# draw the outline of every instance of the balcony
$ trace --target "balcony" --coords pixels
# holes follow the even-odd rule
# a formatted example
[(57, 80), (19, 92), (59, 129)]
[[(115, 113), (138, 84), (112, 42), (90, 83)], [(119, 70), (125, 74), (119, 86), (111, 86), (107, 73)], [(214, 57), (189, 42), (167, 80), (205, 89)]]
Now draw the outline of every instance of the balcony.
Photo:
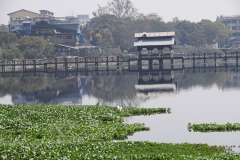
[(240, 33), (240, 29), (236, 30), (232, 30), (232, 33)]
[(240, 24), (236, 23), (226, 23), (228, 24), (224, 24), (229, 27), (236, 26), (240, 26)]
[(22, 25), (22, 22), (25, 20), (15, 20), (13, 21), (9, 21), (9, 24), (12, 25)]

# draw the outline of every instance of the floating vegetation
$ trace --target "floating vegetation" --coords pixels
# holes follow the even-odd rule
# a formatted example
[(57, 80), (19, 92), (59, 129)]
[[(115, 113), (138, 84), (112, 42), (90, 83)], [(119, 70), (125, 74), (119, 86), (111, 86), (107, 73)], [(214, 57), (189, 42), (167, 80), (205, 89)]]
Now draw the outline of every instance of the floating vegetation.
[(164, 114), (170, 113), (170, 109), (162, 108), (148, 109), (125, 107), (120, 111), (116, 107), (102, 106), (67, 106), (45, 105), (34, 106), (28, 105), (20, 106), (4, 105), (0, 105), (0, 159), (202, 159), (206, 158), (219, 159), (238, 159), (240, 156), (238, 153), (228, 153), (224, 147), (210, 146), (206, 144), (187, 144), (189, 143), (179, 144), (156, 143), (148, 142), (130, 142), (126, 141), (118, 142), (113, 142), (113, 140), (126, 140), (128, 136), (133, 134), (138, 131), (148, 131), (149, 127), (139, 123), (133, 124), (124, 124), (124, 117), (128, 116), (139, 115)]
[(208, 124), (193, 124), (189, 123), (188, 125), (188, 129), (190, 133), (191, 131), (198, 132), (227, 132), (240, 131), (240, 124), (238, 123), (230, 124), (232, 123), (222, 124), (218, 124), (214, 123)]

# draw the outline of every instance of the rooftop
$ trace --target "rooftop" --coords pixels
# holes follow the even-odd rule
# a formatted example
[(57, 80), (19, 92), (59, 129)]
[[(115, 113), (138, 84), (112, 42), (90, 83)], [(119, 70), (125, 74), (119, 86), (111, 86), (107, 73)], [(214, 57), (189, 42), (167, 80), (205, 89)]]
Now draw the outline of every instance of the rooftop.
[(217, 18), (238, 18), (236, 17), (240, 18), (240, 14), (236, 15), (222, 15), (219, 17)]
[(135, 38), (146, 37), (170, 37), (175, 36), (175, 32), (144, 32), (142, 33), (135, 33)]
[(134, 42), (134, 46), (138, 47), (139, 46), (159, 46), (170, 45), (174, 45), (175, 43), (175, 38), (169, 37), (160, 37), (162, 38), (151, 39), (147, 39), (137, 40)]
[(54, 14), (54, 13), (47, 10), (40, 10), (40, 13), (46, 11), (44, 12), (48, 12)]
[(37, 14), (39, 13), (37, 13), (23, 9), (19, 10), (14, 12), (12, 12), (6, 15), (10, 15), (17, 12), (21, 11), (25, 11)]

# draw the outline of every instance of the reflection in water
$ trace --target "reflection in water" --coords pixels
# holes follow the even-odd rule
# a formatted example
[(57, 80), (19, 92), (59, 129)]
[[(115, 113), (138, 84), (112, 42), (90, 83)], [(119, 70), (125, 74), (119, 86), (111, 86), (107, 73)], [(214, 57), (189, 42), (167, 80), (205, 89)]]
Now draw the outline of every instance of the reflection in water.
[(10, 78), (1, 78), (0, 85), (0, 96), (4, 96), (8, 94), (12, 95), (12, 102), (15, 104), (39, 104), (43, 103), (50, 104), (77, 104), (81, 105), (83, 96), (94, 97), (102, 104), (105, 104), (127, 106), (138, 106), (142, 103), (146, 103), (147, 99), (156, 98), (164, 96), (174, 96), (181, 93), (181, 91), (188, 90), (197, 86), (200, 86), (204, 88), (209, 88), (215, 85), (225, 91), (235, 89), (235, 90), (240, 88), (240, 84), (238, 81), (240, 74), (233, 72), (207, 73), (200, 73), (176, 74), (172, 71), (163, 73), (147, 72), (138, 73), (138, 75), (117, 75), (93, 77), (87, 77), (83, 76), (75, 77), (55, 78), (51, 77), (40, 77), (36, 78), (34, 77), (24, 78), (20, 77)]
[[(156, 98), (160, 96), (167, 95), (172, 95), (176, 94), (177, 83), (175, 82), (174, 81), (174, 72), (172, 71), (173, 72), (163, 75), (160, 72), (158, 76), (156, 76), (156, 73), (139, 73), (138, 78), (138, 84), (134, 86), (137, 92), (137, 97), (143, 99)], [(146, 79), (146, 74), (149, 77), (147, 78)], [(155, 78), (154, 76), (155, 74)]]
[(138, 117), (130, 117), (125, 119), (125, 123), (144, 123), (152, 129), (148, 132), (140, 132), (129, 137), (129, 140), (142, 140), (173, 143), (182, 143), (186, 142), (193, 143), (207, 143), (211, 145), (232, 145), (239, 146), (240, 142), (239, 138), (240, 136), (239, 132), (223, 133), (196, 133), (188, 132), (187, 127), (187, 123), (213, 123), (224, 124), (228, 122), (233, 123), (239, 123), (239, 115), (240, 109), (239, 104), (240, 80), (240, 74), (235, 72), (203, 73), (180, 73), (169, 72), (159, 73), (146, 72), (135, 75), (118, 75), (91, 77), (87, 77), (81, 76), (77, 77), (57, 78), (46, 77), (34, 78), (0, 78), (0, 97), (0, 103), (5, 103), (6, 95), (11, 95), (13, 104), (39, 104), (43, 103), (52, 104), (62, 104), (66, 105), (70, 104), (81, 105), (87, 104), (85, 99), (89, 99), (91, 105), (98, 103), (103, 104), (142, 107), (146, 107), (150, 108), (155, 107), (171, 108), (172, 113), (168, 115), (142, 116)]
[[(86, 85), (87, 78), (85, 77), (67, 77), (67, 78), (49, 81), (48, 82), (47, 84), (42, 87), (38, 89), (33, 89), (36, 87), (30, 88), (27, 90), (23, 91), (23, 89), (20, 89), (19, 93), (12, 96), (12, 100), (14, 104), (39, 104), (43, 103), (50, 104), (60, 104), (65, 105), (76, 104), (81, 105), (82, 103), (82, 99), (83, 91)], [(45, 81), (47, 80), (43, 79), (41, 80)], [(33, 81), (35, 80), (34, 78)]]

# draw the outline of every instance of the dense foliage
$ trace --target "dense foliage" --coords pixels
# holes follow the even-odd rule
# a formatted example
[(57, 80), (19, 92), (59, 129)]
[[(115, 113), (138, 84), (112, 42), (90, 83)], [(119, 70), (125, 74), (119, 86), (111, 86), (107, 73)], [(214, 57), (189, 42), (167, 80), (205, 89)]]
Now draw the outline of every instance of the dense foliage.
[(189, 123), (188, 125), (188, 129), (190, 133), (191, 131), (198, 132), (227, 132), (240, 131), (240, 124), (238, 123), (230, 124), (232, 123), (222, 124), (222, 125), (214, 123), (210, 124), (193, 124)]
[[(91, 34), (92, 38), (92, 43), (99, 46), (104, 47), (116, 47), (120, 46), (121, 50), (126, 50), (131, 51), (135, 49), (133, 46), (134, 38), (134, 33), (151, 32), (176, 31), (177, 45), (188, 45), (200, 47), (201, 46), (205, 47), (206, 44), (214, 44), (217, 42), (222, 48), (230, 38), (231, 31), (220, 22), (213, 22), (209, 20), (203, 20), (196, 23), (184, 20), (180, 20), (176, 17), (170, 22), (164, 22), (160, 16), (154, 13), (146, 15), (137, 12), (132, 3), (128, 0), (110, 0), (107, 6), (103, 7), (99, 6), (98, 10), (94, 14), (95, 17), (91, 20), (90, 24), (93, 30)], [(131, 4), (128, 9), (129, 11), (134, 11), (134, 14), (123, 15), (124, 3), (128, 3), (127, 2)], [(111, 10), (115, 10), (117, 12), (111, 12)], [(126, 12), (131, 13), (133, 12)]]
[(0, 59), (5, 59), (9, 60), (16, 59), (23, 59), (21, 58), (29, 59), (33, 59), (47, 57), (53, 57), (55, 52), (55, 45), (59, 43), (61, 41), (57, 38), (52, 38), (48, 40), (45, 40), (39, 37), (31, 36), (24, 36), (20, 38), (18, 38), (15, 34), (6, 32), (1, 32), (0, 35), (0, 50), (1, 54), (0, 55)]
[(119, 18), (132, 17), (136, 16), (137, 12), (137, 9), (133, 7), (133, 3), (129, 0), (112, 0), (108, 2), (107, 6), (101, 7), (102, 6), (98, 5), (98, 10), (94, 12), (93, 11), (93, 15), (98, 16), (106, 14), (112, 14)]
[(226, 158), (231, 159), (239, 159), (240, 154), (234, 153), (229, 153), (225, 151), (225, 147), (209, 146), (206, 144), (187, 144), (189, 143), (179, 144), (153, 143), (149, 142), (134, 142), (120, 141), (114, 142), (111, 140), (122, 140), (127, 139), (127, 136), (139, 131), (146, 131), (150, 129), (142, 124), (123, 124), (123, 117), (129, 116), (140, 115), (163, 114), (170, 113), (170, 109), (163, 108), (149, 109), (125, 107), (120, 111), (115, 107), (103, 106), (64, 106), (46, 105), (32, 106), (28, 105), (22, 106), (0, 105), (0, 137), (1, 141), (0, 150), (0, 159), (84, 159), (174, 159), (204, 159), (209, 158), (222, 159)]

